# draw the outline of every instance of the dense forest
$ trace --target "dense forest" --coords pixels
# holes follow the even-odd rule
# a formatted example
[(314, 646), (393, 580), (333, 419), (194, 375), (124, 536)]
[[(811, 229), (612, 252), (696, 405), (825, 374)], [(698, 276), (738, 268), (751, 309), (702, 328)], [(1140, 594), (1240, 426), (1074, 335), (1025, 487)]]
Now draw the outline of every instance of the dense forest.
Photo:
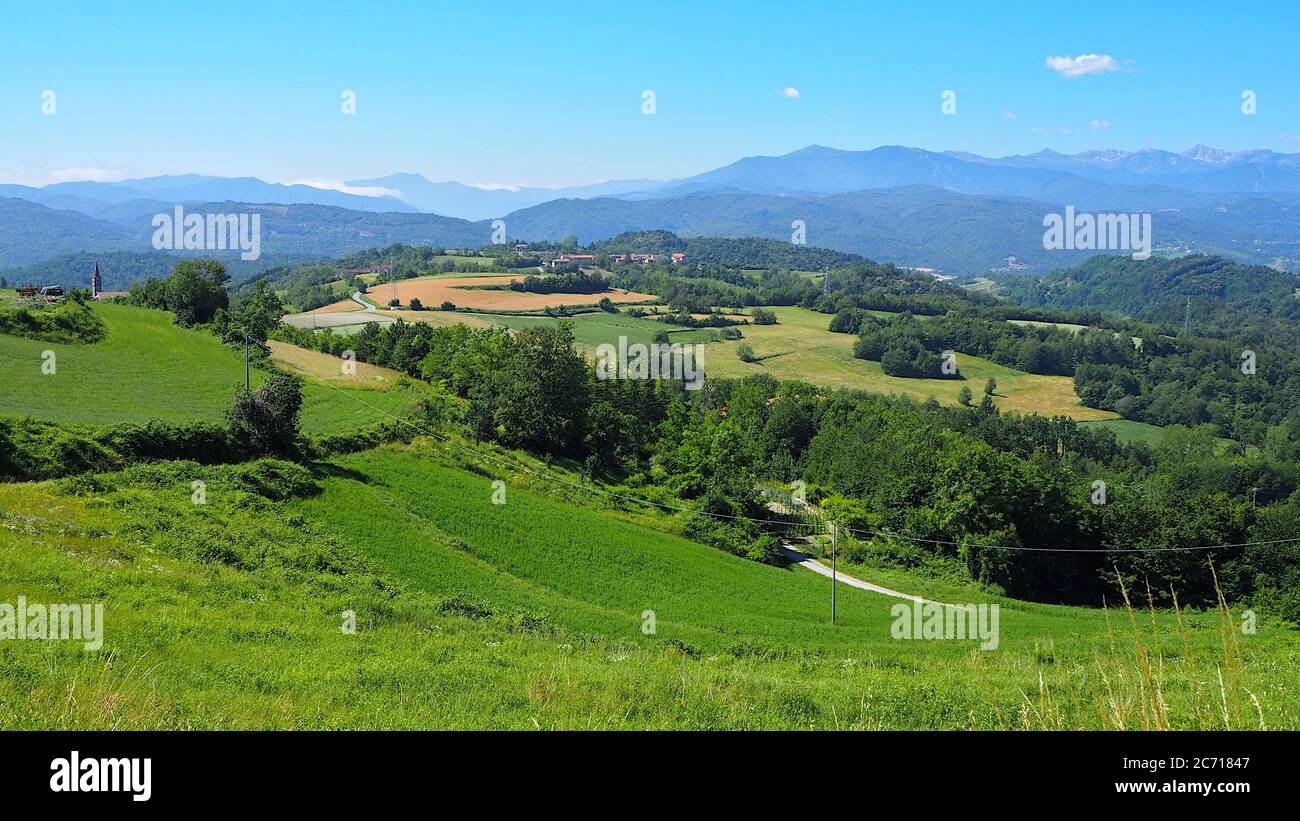
[[(1077, 359), (1074, 374), (1077, 393), (1086, 405), (1115, 411), (1128, 418), (1160, 425), (1213, 423), (1225, 436), (1256, 444), (1262, 443), (1270, 426), (1295, 417), (1300, 403), (1300, 304), (1296, 275), (1261, 266), (1247, 266), (1214, 257), (1192, 255), (1181, 258), (1138, 261), (1116, 256), (1097, 256), (1073, 269), (1055, 272), (1040, 279), (1002, 279), (1003, 293), (1030, 308), (1095, 311), (1139, 321), (1150, 327), (1127, 326), (1141, 340), (1137, 361), (1118, 362), (1088, 357)], [(1109, 327), (1124, 328), (1122, 320), (1110, 319)]]

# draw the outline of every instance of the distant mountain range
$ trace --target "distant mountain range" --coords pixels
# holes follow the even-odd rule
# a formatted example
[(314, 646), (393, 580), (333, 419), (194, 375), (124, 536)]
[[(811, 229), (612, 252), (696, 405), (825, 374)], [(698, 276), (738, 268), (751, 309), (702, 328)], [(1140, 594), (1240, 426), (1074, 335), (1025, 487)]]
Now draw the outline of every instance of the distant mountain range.
[(793, 221), (804, 221), (808, 244), (958, 274), (986, 273), (1010, 267), (1029, 274), (1072, 264), (1092, 253), (1044, 250), (1042, 217), (1071, 204), (1082, 210), (1152, 212), (1156, 254), (1212, 253), (1243, 261), (1300, 269), (1300, 156), (1261, 150), (1230, 152), (1198, 145), (1184, 152), (1107, 150), (1068, 155), (1050, 151), (998, 158), (894, 146), (853, 152), (814, 145), (779, 157), (749, 157), (680, 181), (620, 180), (570, 188), (487, 188), (405, 174), (345, 182), (346, 191), (237, 178), (186, 175), (111, 182), (69, 182), (38, 188), (0, 184), (0, 220), (0, 271), (75, 251), (150, 251), (151, 217), (182, 202), (188, 210), (255, 208), (263, 214), (263, 248), (281, 258), (331, 258), (392, 242), (460, 246), (487, 243), (493, 218), (504, 218), (510, 239), (557, 240), (572, 234), (587, 243), (627, 231), (665, 229), (687, 236), (791, 238)]
[(345, 185), (358, 188), (371, 187), (389, 190), (401, 201), (421, 211), (475, 220), (499, 218), (513, 211), (557, 199), (644, 195), (661, 187), (664, 183), (651, 180), (620, 180), (566, 188), (485, 188), (454, 182), (431, 182), (420, 174), (401, 173), (375, 179), (349, 181)]

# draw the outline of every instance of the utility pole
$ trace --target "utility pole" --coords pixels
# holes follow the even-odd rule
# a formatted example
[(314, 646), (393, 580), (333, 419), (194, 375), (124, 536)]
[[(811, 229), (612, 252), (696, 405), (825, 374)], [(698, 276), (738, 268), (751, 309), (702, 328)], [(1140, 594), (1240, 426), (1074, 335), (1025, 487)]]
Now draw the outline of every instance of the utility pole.
[(1188, 297), (1186, 304), (1185, 312), (1184, 333), (1184, 337), (1190, 337), (1190, 326), (1191, 308), (1190, 297)]
[(1258, 489), (1257, 487), (1251, 487), (1252, 501), (1252, 507), (1256, 506), (1256, 496)]
[(836, 575), (837, 541), (837, 526), (833, 519), (831, 523), (832, 541), (832, 569), (831, 608), (831, 622), (834, 626), (836, 617), (836, 588), (837, 584)]
[(251, 391), (250, 363), (249, 344), (249, 337), (247, 333), (244, 334), (245, 358), (245, 382), (246, 392)]

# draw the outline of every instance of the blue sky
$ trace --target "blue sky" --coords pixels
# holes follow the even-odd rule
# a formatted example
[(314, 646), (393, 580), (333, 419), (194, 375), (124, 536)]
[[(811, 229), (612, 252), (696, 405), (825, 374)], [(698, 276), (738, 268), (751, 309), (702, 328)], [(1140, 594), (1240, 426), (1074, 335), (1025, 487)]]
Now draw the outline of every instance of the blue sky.
[[(40, 184), (63, 179), (114, 178), (193, 172), (283, 181), (360, 179), (405, 170), (475, 184), (565, 185), (628, 177), (681, 178), (752, 154), (782, 154), (814, 143), (851, 150), (894, 144), (995, 155), (1102, 148), (1182, 150), (1193, 144), (1295, 151), (1300, 145), (1300, 50), (1293, 45), (1300, 5), (1181, 2), (1172, 7), (1135, 3), (638, 3), (286, 3), (225, 1), (201, 3), (28, 4), (8, 9), (0, 35), (0, 181)], [(1070, 79), (1047, 66), (1047, 57), (1109, 56), (1111, 69)], [(957, 114), (941, 114), (941, 93), (956, 91)], [(341, 93), (356, 91), (356, 115), (341, 114)], [(1244, 89), (1257, 93), (1257, 114), (1241, 114)], [(656, 114), (642, 115), (642, 91), (655, 91)], [(55, 91), (55, 114), (41, 114), (44, 90)]]

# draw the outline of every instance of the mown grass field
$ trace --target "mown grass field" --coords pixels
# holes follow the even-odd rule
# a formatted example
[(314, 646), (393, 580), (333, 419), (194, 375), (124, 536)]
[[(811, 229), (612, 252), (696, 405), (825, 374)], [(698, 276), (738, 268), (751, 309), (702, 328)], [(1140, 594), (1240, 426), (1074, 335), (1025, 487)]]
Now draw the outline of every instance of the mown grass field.
[[(208, 333), (176, 327), (166, 312), (98, 302), (93, 307), (107, 325), (107, 339), (91, 345), (63, 345), (0, 334), (0, 360), (7, 364), (5, 387), (0, 394), (0, 416), (30, 417), (77, 424), (102, 425), (124, 422), (220, 420), (245, 380), (242, 356)], [(339, 432), (382, 420), (383, 415), (330, 388), (309, 380), (304, 387), (302, 418), (304, 431), (315, 433)], [(392, 413), (411, 400), (398, 391), (369, 391), (367, 402)], [(44, 374), (41, 368), (44, 350), (55, 353), (56, 373)], [(253, 370), (254, 387), (266, 378), (266, 372)]]
[[(662, 331), (668, 332), (670, 343), (686, 344), (711, 341), (715, 335), (708, 330), (682, 328), (653, 320), (603, 312), (591, 312), (567, 318), (572, 324), (575, 340), (589, 355), (601, 344), (618, 344), (619, 336), (626, 336), (629, 344), (652, 344), (657, 334)], [(491, 314), (477, 314), (476, 317), (502, 326), (519, 330), (540, 325), (553, 325), (562, 320), (550, 317)]]
[[(164, 480), (104, 480), (112, 490), (72, 496), (77, 483), (0, 485), (0, 601), (102, 601), (105, 605), (105, 646), (89, 653), (73, 642), (7, 642), (0, 646), (0, 727), (145, 728), (149, 727), (749, 728), (995, 728), (1142, 727), (1144, 693), (1134, 634), (1124, 611), (1070, 609), (995, 599), (971, 589), (948, 588), (949, 595), (1001, 605), (999, 647), (985, 652), (972, 641), (907, 641), (890, 637), (892, 599), (841, 586), (839, 625), (828, 624), (829, 581), (805, 570), (763, 566), (672, 535), (672, 520), (605, 509), (597, 495), (553, 487), (419, 440), (318, 465), (319, 494), (285, 503), (272, 503), (228, 484), (219, 469), (180, 465)], [(1224, 663), (1217, 613), (1185, 613), (1186, 640), (1169, 612), (1136, 616), (1170, 727), (1223, 727), (1215, 666)], [(1297, 727), (1295, 634), (1262, 622), (1258, 634), (1241, 639), (1246, 688), (1230, 688), (1225, 703), (1231, 727)], [(249, 548), (241, 562), (210, 559), (213, 540)], [(207, 505), (190, 503), (190, 473), (210, 480)], [(507, 481), (506, 504), (491, 504), (492, 479)], [(347, 610), (356, 613), (357, 634), (340, 629)], [(654, 633), (644, 632), (648, 610), (655, 613)]]
[(1115, 418), (1085, 422), (1086, 426), (1101, 428), (1112, 431), (1120, 442), (1143, 442), (1154, 447), (1160, 445), (1165, 437), (1165, 430), (1158, 426), (1132, 420)]
[(271, 351), (271, 359), (278, 365), (288, 370), (318, 381), (352, 389), (387, 390), (396, 387), (403, 374), (394, 370), (358, 361), (351, 363), (351, 373), (344, 370), (342, 361), (339, 357), (271, 339), (267, 344)]
[[(956, 404), (960, 389), (968, 386), (978, 401), (987, 378), (993, 376), (999, 385), (994, 400), (1000, 409), (1047, 415), (1067, 415), (1080, 421), (1118, 418), (1115, 413), (1081, 406), (1069, 377), (1029, 374), (958, 352), (958, 364), (965, 380), (915, 379), (888, 376), (882, 372), (879, 362), (858, 359), (853, 356), (854, 335), (828, 332), (829, 316), (798, 307), (775, 307), (778, 325), (743, 327), (744, 340), (712, 343), (706, 350), (705, 367), (709, 376), (739, 377), (766, 372), (779, 379), (796, 379), (833, 388), (843, 387), (888, 394), (905, 394), (922, 401), (931, 396), (946, 404)], [(735, 350), (742, 342), (750, 344), (760, 361), (748, 364), (739, 360)]]

